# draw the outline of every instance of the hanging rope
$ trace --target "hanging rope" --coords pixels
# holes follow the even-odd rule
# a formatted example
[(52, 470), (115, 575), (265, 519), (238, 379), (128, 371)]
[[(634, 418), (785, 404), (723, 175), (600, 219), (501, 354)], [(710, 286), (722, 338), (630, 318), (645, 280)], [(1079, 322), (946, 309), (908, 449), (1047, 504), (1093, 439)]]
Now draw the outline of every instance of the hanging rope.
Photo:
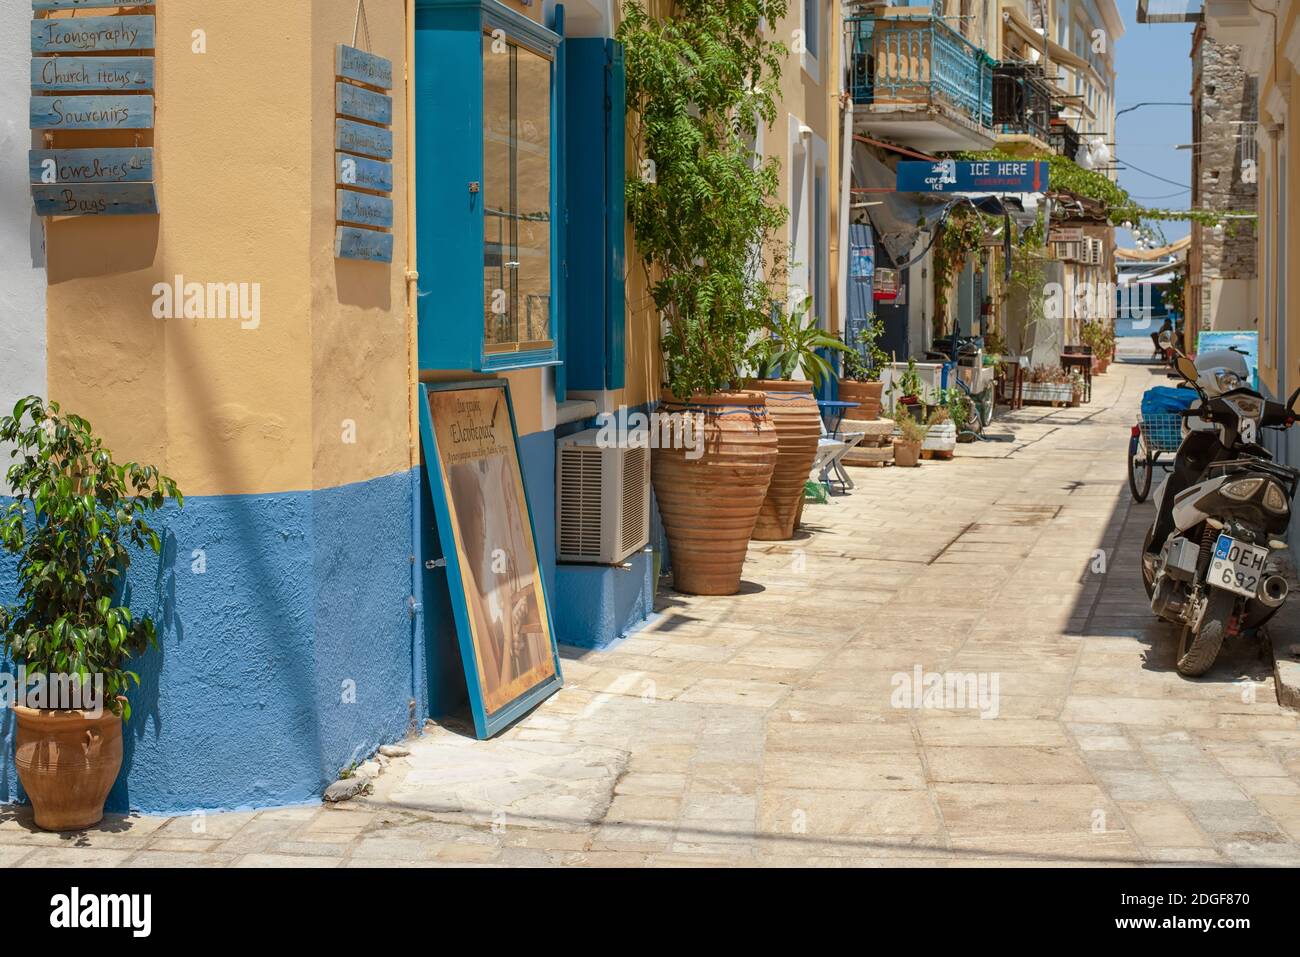
[[(371, 52), (371, 38), (363, 0), (358, 0), (356, 19), (354, 26), (354, 32), (352, 42), (352, 46), (356, 48), (363, 49), (367, 52)], [(361, 30), (364, 30), (364, 47), (358, 47), (358, 37)]]

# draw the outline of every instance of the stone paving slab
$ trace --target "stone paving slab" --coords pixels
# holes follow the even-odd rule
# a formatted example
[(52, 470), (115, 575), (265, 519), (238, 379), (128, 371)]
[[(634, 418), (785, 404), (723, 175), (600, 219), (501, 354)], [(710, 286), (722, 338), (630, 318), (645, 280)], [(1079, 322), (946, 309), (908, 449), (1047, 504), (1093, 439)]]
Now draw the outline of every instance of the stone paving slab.
[[(82, 835), (52, 835), (35, 830), (27, 808), (0, 808), (0, 866), (254, 867), (673, 866), (1129, 866), (1158, 863), (1300, 866), (1300, 719), (1277, 701), (1277, 676), (1267, 650), (1238, 640), (1209, 675), (1192, 682), (1173, 672), (1176, 635), (1149, 615), (1137, 575), (1137, 553), (1153, 507), (1131, 503), (1124, 476), (1124, 449), (1142, 390), (1156, 381), (1146, 366), (1118, 364), (1094, 380), (1094, 401), (1079, 409), (1000, 411), (989, 442), (961, 445), (954, 460), (908, 469), (855, 469), (856, 491), (807, 508), (804, 527), (790, 543), (753, 543), (740, 596), (702, 598), (661, 591), (658, 620), (604, 652), (562, 648), (566, 687), (496, 740), (479, 743), (461, 725), (431, 726), (374, 783), (373, 793), (344, 804), (158, 818), (114, 817)], [(1273, 643), (1300, 641), (1299, 603), (1273, 625)]]

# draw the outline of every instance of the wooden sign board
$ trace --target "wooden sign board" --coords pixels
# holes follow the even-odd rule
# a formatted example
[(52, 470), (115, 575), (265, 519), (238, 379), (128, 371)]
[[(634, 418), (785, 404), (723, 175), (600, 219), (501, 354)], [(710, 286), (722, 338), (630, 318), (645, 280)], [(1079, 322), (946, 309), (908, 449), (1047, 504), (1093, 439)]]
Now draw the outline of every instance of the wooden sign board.
[(30, 183), (37, 185), (55, 185), (65, 183), (96, 183), (149, 182), (153, 180), (153, 148), (81, 148), (56, 150), (29, 150), (29, 165)]
[(123, 130), (152, 128), (154, 117), (154, 97), (150, 95), (73, 95), (69, 96), (33, 96), (30, 101), (30, 127), (34, 129), (55, 130)]
[(149, 215), (158, 213), (154, 183), (95, 183), (53, 186), (39, 185), (31, 187), (37, 213), (42, 216), (86, 216)]
[(389, 198), (339, 188), (336, 192), (336, 221), (378, 228), (391, 229), (393, 225), (393, 201)]
[(148, 91), (154, 88), (154, 59), (150, 57), (47, 57), (31, 59), (31, 88), (39, 92), (61, 92), (79, 90)]
[(148, 6), (156, 6), (159, 0), (32, 0), (33, 10), (57, 10)]
[(355, 156), (336, 154), (336, 185), (348, 186), (384, 192), (391, 192), (393, 188), (393, 172), (391, 163)]
[(344, 44), (337, 44), (336, 49), (336, 75), (385, 90), (391, 90), (393, 85), (392, 61)]
[(126, 15), (78, 18), (36, 19), (31, 20), (31, 51), (37, 54), (153, 49), (155, 45), (155, 17), (151, 15)]
[(420, 385), (421, 437), (463, 668), (478, 738), (489, 738), (512, 723), (563, 686), (560, 662), (531, 507), (522, 474), (518, 439), (508, 385), (503, 379), (483, 382)]
[(339, 225), (336, 229), (335, 258), (359, 259), (377, 262), (392, 263), (393, 235), (372, 230)]
[(336, 82), (336, 113), (349, 117), (380, 125), (390, 125), (392, 121), (392, 100), (390, 96), (363, 89), (348, 83)]
[(391, 159), (393, 154), (393, 135), (391, 131), (366, 124), (344, 119), (336, 119), (336, 149), (382, 159)]

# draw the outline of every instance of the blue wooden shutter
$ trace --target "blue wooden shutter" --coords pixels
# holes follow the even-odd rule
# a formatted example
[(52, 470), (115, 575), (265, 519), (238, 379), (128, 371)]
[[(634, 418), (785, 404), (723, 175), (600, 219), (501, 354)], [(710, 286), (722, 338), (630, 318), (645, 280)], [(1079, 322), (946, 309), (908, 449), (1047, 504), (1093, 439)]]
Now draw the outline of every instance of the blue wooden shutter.
[(567, 389), (589, 391), (620, 388), (624, 385), (625, 294), (624, 287), (624, 149), (625, 82), (621, 44), (605, 38), (572, 38), (565, 40), (565, 191), (567, 210), (565, 221), (565, 303), (567, 312), (563, 351)]

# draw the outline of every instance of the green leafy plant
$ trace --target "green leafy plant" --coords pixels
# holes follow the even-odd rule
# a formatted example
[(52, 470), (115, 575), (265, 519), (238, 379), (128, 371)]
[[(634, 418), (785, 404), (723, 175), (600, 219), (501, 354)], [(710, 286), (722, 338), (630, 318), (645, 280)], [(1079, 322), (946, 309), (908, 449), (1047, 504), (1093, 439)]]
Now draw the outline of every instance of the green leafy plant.
[(1113, 326), (1109, 321), (1089, 319), (1083, 322), (1080, 332), (1080, 337), (1083, 343), (1090, 347), (1094, 356), (1109, 358), (1115, 345), (1115, 334)]
[(866, 324), (855, 336), (851, 337), (852, 341), (842, 339), (849, 348), (842, 357), (842, 379), (858, 382), (874, 382), (879, 381), (882, 369), (891, 358), (879, 344), (885, 332), (884, 323), (872, 313), (868, 315)]
[(812, 297), (806, 297), (789, 315), (775, 315), (769, 329), (769, 335), (758, 342), (755, 352), (758, 377), (764, 379), (792, 379), (798, 370), (810, 378), (815, 387), (819, 388), (834, 375), (834, 368), (818, 350), (849, 352), (848, 347), (837, 337), (831, 335), (819, 327), (815, 316), (810, 315)]
[(0, 607), (0, 653), (27, 668), (29, 674), (101, 676), (107, 706), (129, 719), (130, 706), (122, 697), (132, 683), (139, 685), (139, 675), (126, 667), (129, 660), (157, 643), (154, 621), (147, 617), (135, 618), (121, 599), (133, 546), (161, 552), (161, 538), (145, 518), (171, 498), (180, 506), (184, 500), (174, 481), (150, 466), (116, 463), (86, 419), (62, 411), (58, 403), (30, 396), (18, 401), (10, 415), (0, 419), (0, 440), (14, 446), (10, 457), (18, 459), (5, 475), (16, 499), (0, 513), (0, 546), (18, 556), (18, 604)]
[(965, 429), (970, 420), (970, 411), (966, 394), (959, 386), (953, 385), (945, 390), (943, 398), (944, 404), (942, 408), (946, 409), (947, 415), (951, 420), (959, 433)]
[(757, 333), (765, 327), (772, 297), (769, 282), (783, 257), (772, 239), (789, 212), (778, 201), (779, 161), (761, 158), (754, 149), (760, 124), (769, 128), (774, 122), (784, 46), (766, 37), (763, 24), (780, 22), (787, 12), (787, 0), (673, 0), (665, 16), (655, 16), (635, 2), (627, 2), (617, 36), (624, 46), (626, 84), (635, 166), (640, 172), (626, 184), (627, 215), (650, 280), (652, 297), (665, 325), (662, 346), (668, 388), (678, 397), (723, 391), (738, 384), (740, 370), (752, 366), (751, 350)]
[(902, 398), (920, 398), (923, 386), (916, 363), (914, 358), (909, 357), (906, 368), (898, 380), (898, 392)]

